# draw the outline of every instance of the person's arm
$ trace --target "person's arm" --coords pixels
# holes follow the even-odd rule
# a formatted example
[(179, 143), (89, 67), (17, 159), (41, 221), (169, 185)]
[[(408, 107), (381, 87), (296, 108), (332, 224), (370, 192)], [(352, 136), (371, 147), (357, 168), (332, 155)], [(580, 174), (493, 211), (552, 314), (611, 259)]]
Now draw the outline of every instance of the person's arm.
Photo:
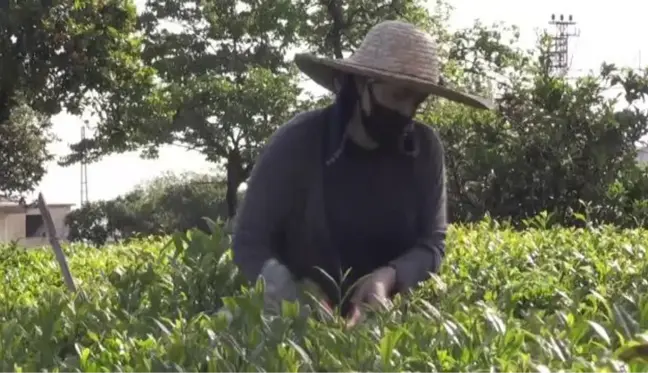
[(256, 162), (250, 176), (244, 198), (236, 214), (232, 248), (234, 261), (248, 281), (255, 282), (260, 274), (265, 263), (271, 259), (277, 259), (271, 249), (271, 238), (282, 226), (286, 222), (292, 201), (294, 181), (299, 171), (297, 162), (304, 157), (299, 154), (303, 139), (299, 138), (304, 129), (297, 122), (307, 120), (302, 113), (281, 127), (271, 136)]
[(420, 282), (428, 279), (430, 273), (437, 273), (445, 254), (445, 241), (447, 226), (447, 207), (446, 196), (444, 151), (442, 143), (436, 131), (429, 131), (429, 138), (431, 150), (427, 159), (420, 159), (426, 166), (423, 171), (424, 185), (428, 185), (428, 189), (423, 191), (420, 231), (416, 245), (406, 253), (390, 263), (391, 267), (395, 269), (396, 277), (396, 285), (394, 290), (399, 293), (404, 292), (414, 287)]

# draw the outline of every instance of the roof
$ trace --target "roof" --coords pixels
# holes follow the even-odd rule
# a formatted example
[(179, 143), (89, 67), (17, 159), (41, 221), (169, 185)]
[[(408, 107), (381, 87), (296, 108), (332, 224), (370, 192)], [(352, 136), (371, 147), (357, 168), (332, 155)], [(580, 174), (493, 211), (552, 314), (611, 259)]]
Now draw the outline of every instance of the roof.
[(6, 204), (0, 204), (0, 212), (5, 212), (14, 213), (25, 212), (25, 207), (16, 204), (12, 205)]
[(75, 204), (71, 203), (50, 203), (49, 202), (48, 207), (70, 207), (75, 206)]
[[(35, 206), (23, 205), (17, 200), (13, 200), (9, 198), (5, 197), (0, 197), (0, 211), (7, 212), (23, 212), (28, 209), (37, 207)], [(60, 208), (71, 207), (75, 204), (67, 203), (50, 203), (47, 207), (54, 208)]]

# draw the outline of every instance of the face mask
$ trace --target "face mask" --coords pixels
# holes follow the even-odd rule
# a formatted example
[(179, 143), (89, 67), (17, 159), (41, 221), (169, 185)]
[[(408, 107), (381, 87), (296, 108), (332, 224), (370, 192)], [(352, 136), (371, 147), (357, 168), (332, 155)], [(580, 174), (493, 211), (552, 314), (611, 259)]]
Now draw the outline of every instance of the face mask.
[(397, 111), (380, 104), (375, 98), (372, 87), (370, 85), (368, 88), (371, 106), (371, 111), (368, 115), (364, 110), (361, 110), (361, 116), (363, 125), (368, 135), (382, 147), (392, 149), (396, 148), (399, 146), (407, 126), (411, 123), (412, 118), (404, 115)]

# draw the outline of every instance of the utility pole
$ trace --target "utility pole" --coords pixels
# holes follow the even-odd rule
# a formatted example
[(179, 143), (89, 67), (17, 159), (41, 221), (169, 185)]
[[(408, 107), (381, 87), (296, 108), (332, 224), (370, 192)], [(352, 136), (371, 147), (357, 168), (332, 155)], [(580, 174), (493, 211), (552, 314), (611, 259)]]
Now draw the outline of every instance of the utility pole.
[[(88, 194), (88, 176), (86, 158), (85, 154), (83, 154), (80, 164), (80, 207), (83, 207), (89, 201)], [(81, 128), (81, 141), (82, 143), (86, 140), (85, 133), (86, 125), (84, 124)]]
[(555, 74), (562, 76), (566, 75), (570, 67), (569, 54), (569, 41), (570, 37), (574, 36), (576, 37), (580, 35), (580, 30), (575, 30), (570, 32), (570, 27), (576, 25), (572, 15), (568, 15), (566, 20), (564, 15), (560, 14), (557, 18), (555, 14), (552, 14), (549, 24), (554, 25), (556, 30), (554, 35), (550, 37), (552, 42), (552, 49), (550, 53), (550, 61), (551, 71)]

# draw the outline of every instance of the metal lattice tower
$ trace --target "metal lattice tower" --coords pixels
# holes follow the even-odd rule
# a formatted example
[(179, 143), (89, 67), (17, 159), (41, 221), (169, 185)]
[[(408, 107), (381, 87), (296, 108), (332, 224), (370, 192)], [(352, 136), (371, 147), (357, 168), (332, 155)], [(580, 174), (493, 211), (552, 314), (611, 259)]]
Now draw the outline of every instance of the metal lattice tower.
[[(86, 158), (84, 154), (81, 160), (80, 165), (80, 206), (84, 205), (89, 202), (88, 193), (88, 176)], [(81, 128), (81, 141), (84, 142), (85, 138), (85, 124)]]
[(550, 54), (551, 69), (552, 73), (562, 76), (566, 75), (570, 67), (569, 54), (569, 38), (573, 36), (578, 37), (580, 34), (579, 30), (570, 31), (570, 27), (576, 25), (572, 15), (568, 15), (566, 20), (564, 15), (559, 15), (558, 20), (555, 14), (552, 14), (549, 24), (554, 25), (556, 30), (554, 35), (551, 36), (552, 46), (552, 50)]

